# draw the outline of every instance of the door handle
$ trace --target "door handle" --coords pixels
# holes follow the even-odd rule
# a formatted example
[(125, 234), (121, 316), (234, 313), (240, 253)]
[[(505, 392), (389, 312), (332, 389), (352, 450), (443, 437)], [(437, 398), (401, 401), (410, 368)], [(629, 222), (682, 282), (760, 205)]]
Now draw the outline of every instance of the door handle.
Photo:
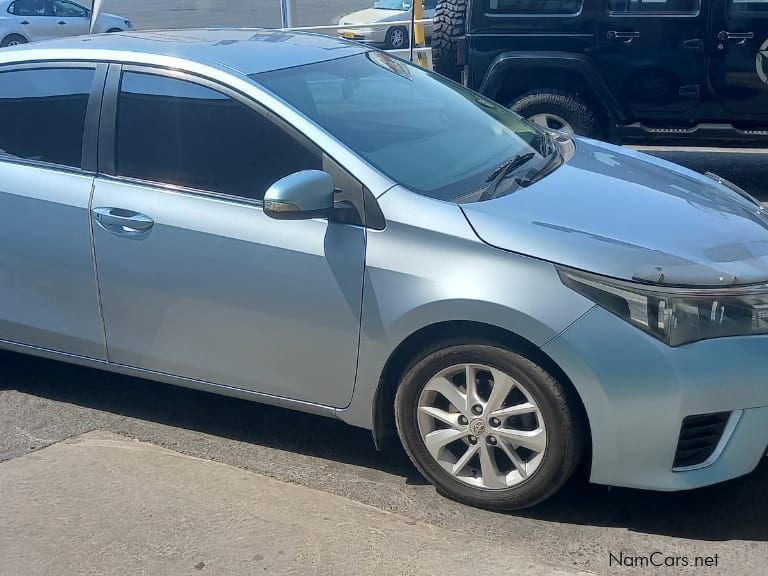
[(735, 33), (726, 31), (722, 31), (718, 33), (718, 40), (722, 41), (731, 40), (735, 40), (737, 44), (744, 44), (748, 40), (754, 38), (754, 33), (752, 32)]
[(62, 21), (64, 20), (60, 21), (57, 23), (60, 25), (65, 25), (66, 23), (66, 21)]
[(633, 40), (640, 37), (640, 31), (614, 31), (612, 30), (607, 32), (607, 38), (610, 40), (619, 40), (625, 43), (629, 43)]
[(119, 235), (132, 236), (142, 235), (150, 230), (154, 226), (154, 221), (146, 215), (131, 211), (119, 208), (105, 207), (99, 207), (92, 210), (94, 218), (101, 227), (108, 231)]
[(20, 24), (23, 25), (29, 25), (29, 21), (24, 20), (26, 21), (21, 21)]

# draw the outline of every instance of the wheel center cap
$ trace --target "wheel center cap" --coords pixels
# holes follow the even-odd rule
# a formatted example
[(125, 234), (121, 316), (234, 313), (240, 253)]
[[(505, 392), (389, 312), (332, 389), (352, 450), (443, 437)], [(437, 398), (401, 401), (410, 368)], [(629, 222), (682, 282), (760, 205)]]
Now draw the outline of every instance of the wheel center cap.
[(485, 422), (481, 419), (475, 419), (470, 422), (469, 429), (471, 433), (475, 436), (479, 437), (483, 437), (485, 435), (487, 427)]

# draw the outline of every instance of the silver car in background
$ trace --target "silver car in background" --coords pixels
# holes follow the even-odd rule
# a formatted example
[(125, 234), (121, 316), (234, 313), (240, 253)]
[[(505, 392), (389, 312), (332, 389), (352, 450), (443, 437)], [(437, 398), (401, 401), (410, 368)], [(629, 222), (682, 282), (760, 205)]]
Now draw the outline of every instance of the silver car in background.
[[(390, 22), (411, 22), (412, 1), (408, 0), (377, 0), (371, 8), (348, 14), (339, 19), (339, 35), (343, 38), (362, 42), (375, 46), (393, 50), (404, 49), (410, 47), (410, 31), (408, 26), (401, 24), (386, 25)], [(423, 0), (423, 19), (433, 19), (437, 0)], [(429, 44), (431, 38), (433, 27), (431, 23), (423, 24), (426, 39)], [(344, 26), (372, 24), (370, 27), (359, 27), (348, 29), (343, 28)]]
[[(72, 36), (84, 35), (90, 32), (91, 10), (70, 0), (0, 0), (0, 47), (13, 46), (30, 42)], [(99, 13), (94, 26), (94, 33), (117, 32), (134, 29), (132, 23), (122, 17), (106, 13)]]
[(396, 58), (356, 43), (316, 35), (243, 29), (112, 34), (0, 50), (0, 344), (2, 348), (333, 417), (372, 431), (379, 448), (397, 436), (422, 474), (443, 494), (471, 505), (494, 509), (518, 509), (536, 504), (559, 490), (583, 458), (589, 457), (593, 483), (661, 490), (695, 488), (743, 475), (755, 469), (768, 445), (768, 214), (736, 186), (608, 144), (546, 132), (474, 92)]

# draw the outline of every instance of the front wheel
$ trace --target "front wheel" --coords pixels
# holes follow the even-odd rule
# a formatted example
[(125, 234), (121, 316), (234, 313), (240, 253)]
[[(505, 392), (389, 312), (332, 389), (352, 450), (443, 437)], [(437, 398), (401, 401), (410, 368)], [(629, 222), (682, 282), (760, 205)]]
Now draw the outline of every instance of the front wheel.
[(548, 498), (561, 488), (576, 468), (583, 451), (584, 428), (577, 403), (572, 393), (541, 367), (516, 352), (491, 344), (447, 345), (425, 354), (407, 368), (397, 393), (395, 410), (397, 427), (403, 445), (416, 467), (445, 496), (469, 505), (493, 510), (515, 510), (530, 507)]
[(11, 34), (5, 38), (0, 42), (0, 48), (19, 45), (28, 43), (27, 39), (20, 35), (15, 34)]
[(388, 29), (386, 35), (386, 48), (396, 50), (409, 48), (409, 43), (408, 30), (404, 27), (393, 27)]
[(575, 134), (600, 139), (604, 136), (600, 121), (594, 110), (585, 100), (574, 94), (558, 90), (539, 90), (526, 93), (519, 97), (509, 104), (510, 109), (532, 122), (544, 127), (571, 135)]

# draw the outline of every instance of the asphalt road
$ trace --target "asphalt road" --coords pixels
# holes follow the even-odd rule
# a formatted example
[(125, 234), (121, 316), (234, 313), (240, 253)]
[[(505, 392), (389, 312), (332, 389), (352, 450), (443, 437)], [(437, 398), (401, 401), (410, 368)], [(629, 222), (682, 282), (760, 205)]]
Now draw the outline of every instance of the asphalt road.
[[(666, 494), (591, 486), (578, 476), (557, 497), (529, 512), (502, 515), (468, 508), (442, 498), (424, 482), (399, 449), (377, 454), (368, 433), (334, 421), (256, 404), (7, 353), (0, 353), (0, 460), (11, 459), (91, 430), (106, 430), (147, 441), (180, 452), (237, 466), (282, 480), (326, 491), (464, 534), (514, 544), (534, 557), (603, 574), (675, 574), (687, 572), (678, 568), (621, 568), (609, 564), (609, 554), (646, 555), (659, 551), (664, 556), (718, 556), (718, 569), (708, 568), (706, 574), (762, 574), (768, 554), (768, 461), (749, 477), (693, 492)], [(141, 28), (205, 26), (276, 26), (280, 20), (277, 0), (238, 1), (234, 0), (107, 0), (105, 9), (133, 19)], [(702, 171), (711, 170), (739, 184), (762, 199), (768, 201), (768, 157), (764, 151), (716, 149), (696, 150), (663, 149), (652, 152)], [(343, 13), (370, 4), (348, 0), (312, 1), (299, 1), (301, 25), (330, 23)]]

